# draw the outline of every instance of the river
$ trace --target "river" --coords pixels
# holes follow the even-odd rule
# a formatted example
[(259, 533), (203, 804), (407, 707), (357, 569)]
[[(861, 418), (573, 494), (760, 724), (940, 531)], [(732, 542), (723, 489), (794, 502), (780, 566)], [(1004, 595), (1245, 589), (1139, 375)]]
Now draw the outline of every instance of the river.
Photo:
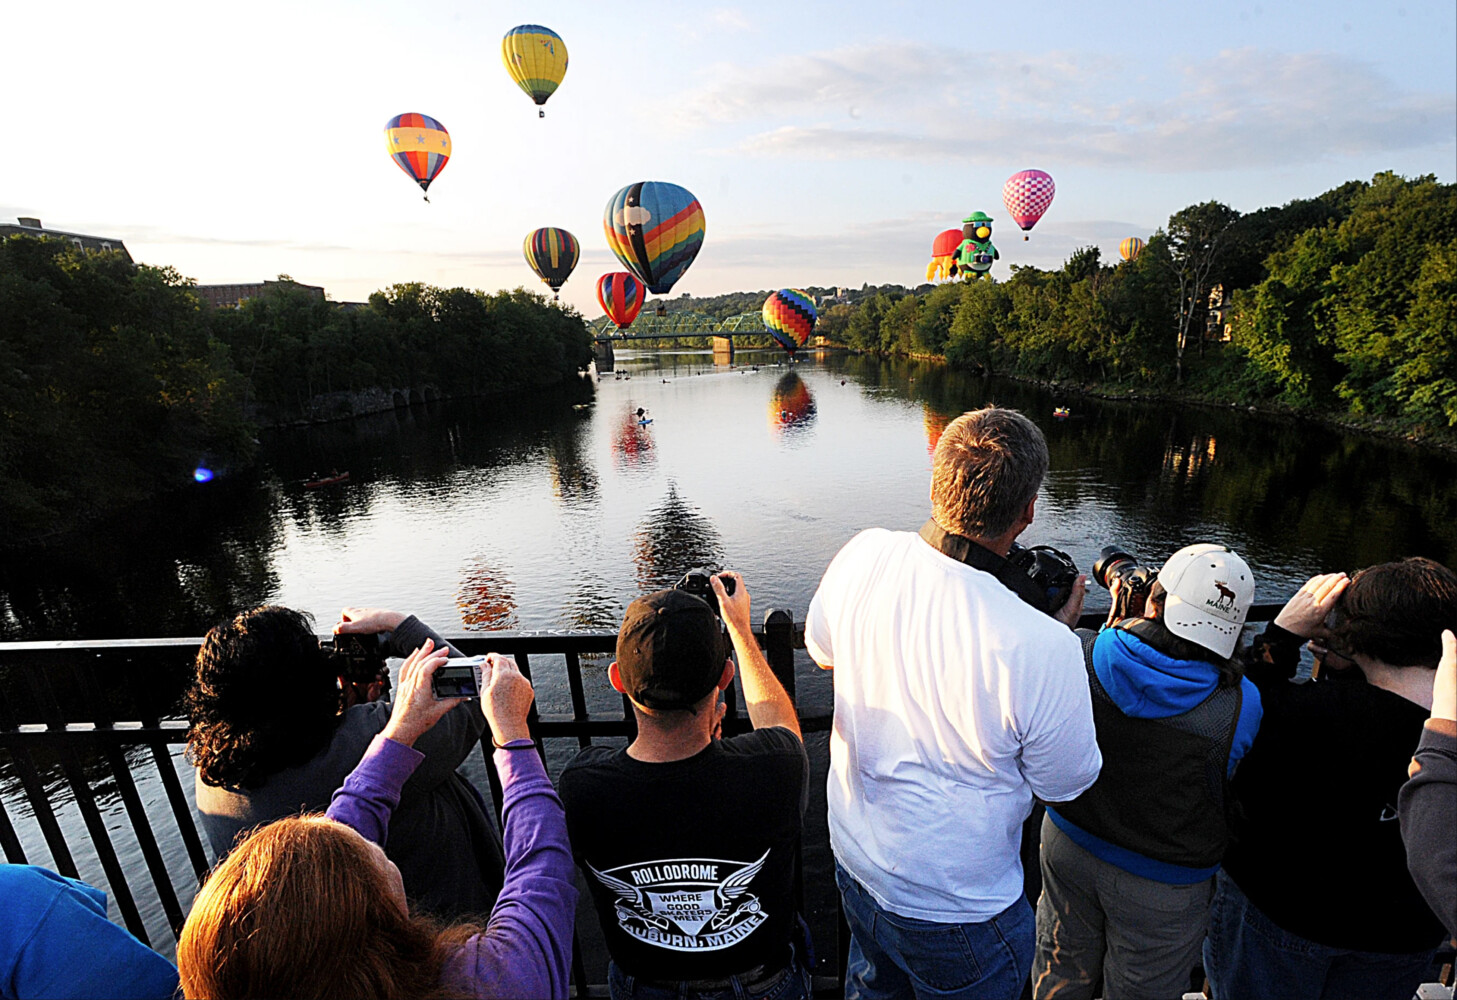
[[(670, 584), (691, 566), (714, 565), (743, 572), (758, 616), (773, 606), (802, 618), (827, 561), (857, 530), (875, 525), (914, 530), (927, 516), (931, 447), (949, 418), (990, 402), (1020, 408), (1044, 427), (1052, 465), (1024, 542), (1054, 545), (1088, 568), (1103, 545), (1115, 541), (1154, 564), (1182, 545), (1206, 540), (1227, 543), (1252, 564), (1259, 602), (1280, 601), (1312, 573), (1358, 567), (1412, 553), (1457, 561), (1457, 459), (1394, 443), (1226, 409), (1101, 401), (1008, 381), (975, 377), (934, 364), (831, 353), (784, 366), (773, 352), (740, 352), (737, 368), (715, 367), (708, 352), (619, 352), (618, 372), (531, 396), (441, 402), (327, 425), (265, 433), (257, 467), (188, 488), (41, 551), (0, 558), (0, 640), (198, 635), (236, 610), (271, 602), (307, 609), (325, 629), (345, 605), (380, 605), (413, 612), (443, 631), (526, 628), (613, 629), (632, 597)], [(33, 860), (47, 856), (24, 800), (8, 779), (0, 790)], [(831, 687), (810, 668), (800, 688), (805, 711), (828, 711)], [(310, 490), (303, 482), (334, 469), (350, 472), (347, 484)], [(170, 939), (154, 905), (147, 912), (154, 942), (170, 951)], [(93, 853), (82, 845), (77, 863), (101, 885)], [(122, 806), (102, 790), (109, 820), (123, 826)], [(73, 810), (62, 815), (74, 844), (85, 835)], [(185, 872), (185, 857), (171, 844), (167, 860)], [(1088, 607), (1107, 606), (1106, 592), (1091, 590)], [(143, 780), (142, 795), (155, 805), (158, 788)], [(134, 847), (122, 844), (123, 857), (140, 870)]]

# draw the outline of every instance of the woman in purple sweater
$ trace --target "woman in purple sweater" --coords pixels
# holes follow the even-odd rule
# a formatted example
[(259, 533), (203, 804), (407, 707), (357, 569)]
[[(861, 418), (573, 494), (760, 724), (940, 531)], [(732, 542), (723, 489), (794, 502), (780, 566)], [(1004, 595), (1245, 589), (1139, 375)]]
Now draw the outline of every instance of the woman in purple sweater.
[(381, 847), (402, 786), (423, 759), (412, 744), (461, 699), (435, 699), (430, 678), (448, 654), (428, 641), (405, 661), (391, 719), (338, 791), (325, 814), (279, 820), (252, 833), (215, 869), (195, 901), (177, 948), (183, 994), (213, 1000), (252, 997), (566, 997), (576, 892), (562, 807), (531, 741), (525, 720), (535, 692), (510, 658), (492, 654), (484, 671), (482, 705), (497, 750), (493, 758), (504, 788), (505, 883), (485, 928), (471, 924), (442, 925), (409, 912), (400, 875)]

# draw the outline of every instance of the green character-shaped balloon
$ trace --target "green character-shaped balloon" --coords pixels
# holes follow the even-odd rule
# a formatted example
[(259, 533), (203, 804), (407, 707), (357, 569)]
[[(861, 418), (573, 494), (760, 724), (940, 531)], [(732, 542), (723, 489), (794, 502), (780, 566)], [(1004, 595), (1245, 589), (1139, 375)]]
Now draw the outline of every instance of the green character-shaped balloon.
[(988, 273), (994, 261), (999, 259), (999, 253), (991, 241), (991, 223), (995, 220), (978, 210), (963, 220), (963, 241), (959, 246), (953, 264), (953, 273), (961, 273), (968, 280), (974, 280)]

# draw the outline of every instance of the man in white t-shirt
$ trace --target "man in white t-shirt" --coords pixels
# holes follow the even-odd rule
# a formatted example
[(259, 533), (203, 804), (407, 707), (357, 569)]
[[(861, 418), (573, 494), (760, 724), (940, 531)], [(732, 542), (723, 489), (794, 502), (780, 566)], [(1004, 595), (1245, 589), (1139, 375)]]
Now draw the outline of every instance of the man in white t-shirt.
[(1093, 785), (1101, 765), (1080, 643), (1071, 630), (1083, 606), (1083, 577), (1061, 609), (1038, 608), (1046, 598), (1005, 558), (1017, 536), (1032, 522), (1037, 493), (1048, 466), (1047, 444), (1036, 425), (1015, 410), (991, 407), (962, 415), (945, 429), (933, 457), (932, 518), (918, 533), (868, 529), (851, 540), (832, 561), (809, 608), (805, 645), (819, 665), (835, 671), (835, 707), (828, 792), (830, 837), (851, 938), (846, 977), (846, 997), (1017, 997), (1028, 980), (1034, 947), (1034, 912), (1023, 894), (1020, 833), (1036, 798), (1053, 803), (1072, 799)]

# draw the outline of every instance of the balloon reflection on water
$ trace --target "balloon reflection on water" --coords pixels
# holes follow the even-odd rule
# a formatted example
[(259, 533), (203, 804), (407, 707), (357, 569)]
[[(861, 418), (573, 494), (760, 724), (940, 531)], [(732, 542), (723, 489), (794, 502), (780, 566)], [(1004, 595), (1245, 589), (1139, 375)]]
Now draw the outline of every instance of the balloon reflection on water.
[(796, 372), (788, 372), (776, 382), (769, 404), (769, 427), (777, 434), (800, 431), (810, 428), (817, 415), (815, 400), (807, 385)]
[(628, 467), (646, 466), (654, 463), (656, 458), (653, 439), (648, 424), (644, 423), (629, 403), (617, 425), (613, 435), (613, 454), (619, 466)]
[(512, 582), (502, 573), (478, 558), (467, 561), (456, 601), (464, 627), (472, 630), (497, 631), (514, 629), (519, 626)]

